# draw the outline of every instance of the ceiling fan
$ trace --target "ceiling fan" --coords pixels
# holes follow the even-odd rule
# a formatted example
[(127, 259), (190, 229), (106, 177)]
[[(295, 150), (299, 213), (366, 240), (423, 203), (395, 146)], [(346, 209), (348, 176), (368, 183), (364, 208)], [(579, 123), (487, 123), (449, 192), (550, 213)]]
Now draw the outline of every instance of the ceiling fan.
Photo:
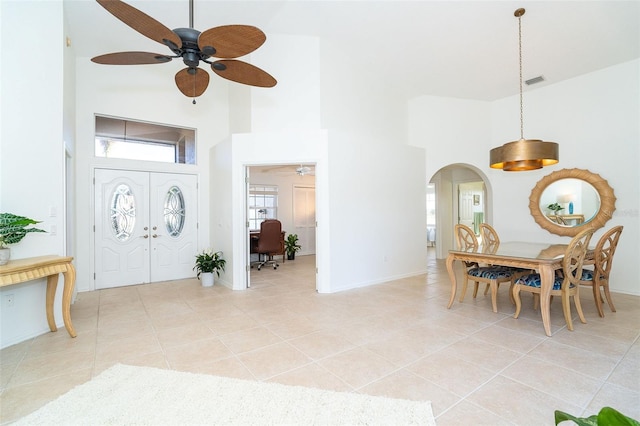
[(309, 166), (301, 164), (297, 166), (293, 164), (283, 164), (285, 165), (263, 166), (252, 166), (251, 170), (260, 173), (271, 173), (287, 175), (296, 174), (300, 176), (310, 175), (315, 176), (315, 168), (313, 165)]
[(178, 88), (185, 96), (194, 98), (203, 94), (209, 83), (209, 74), (199, 66), (201, 61), (210, 65), (213, 72), (224, 78), (235, 82), (258, 87), (274, 87), (277, 82), (270, 74), (251, 64), (235, 59), (250, 53), (262, 45), (266, 39), (266, 35), (257, 27), (246, 25), (229, 25), (214, 27), (202, 32), (193, 28), (193, 0), (189, 0), (189, 28), (178, 28), (171, 30), (158, 21), (132, 6), (120, 0), (96, 0), (102, 7), (133, 29), (145, 36), (168, 47), (174, 55), (135, 51), (111, 53), (98, 56), (91, 59), (95, 63), (109, 65), (128, 65), (157, 64), (169, 62), (174, 58), (181, 58), (187, 67), (179, 71), (175, 76), (175, 82)]
[(301, 166), (296, 169), (296, 174), (303, 176), (309, 174), (313, 175), (314, 174), (315, 174), (313, 170), (310, 167), (301, 165)]

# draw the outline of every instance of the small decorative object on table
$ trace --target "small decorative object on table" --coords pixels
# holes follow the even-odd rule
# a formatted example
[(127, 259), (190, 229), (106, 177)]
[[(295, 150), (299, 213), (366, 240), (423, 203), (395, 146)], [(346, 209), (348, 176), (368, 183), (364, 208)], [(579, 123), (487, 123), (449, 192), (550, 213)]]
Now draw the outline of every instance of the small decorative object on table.
[(287, 254), (287, 260), (295, 260), (295, 253), (301, 249), (301, 247), (298, 243), (298, 238), (297, 234), (289, 234), (285, 240), (285, 251)]
[(10, 213), (0, 213), (0, 265), (7, 264), (10, 258), (10, 248), (6, 246), (9, 244), (15, 244), (19, 242), (25, 237), (27, 233), (34, 232), (47, 232), (38, 228), (26, 228), (30, 225), (40, 223), (40, 222), (26, 217), (20, 216)]
[(204, 251), (196, 256), (196, 262), (193, 269), (197, 271), (197, 278), (200, 279), (202, 274), (202, 286), (207, 287), (213, 286), (214, 282), (214, 271), (219, 278), (221, 269), (223, 272), (225, 269), (226, 260), (222, 258), (222, 251), (215, 252), (208, 250), (202, 250)]

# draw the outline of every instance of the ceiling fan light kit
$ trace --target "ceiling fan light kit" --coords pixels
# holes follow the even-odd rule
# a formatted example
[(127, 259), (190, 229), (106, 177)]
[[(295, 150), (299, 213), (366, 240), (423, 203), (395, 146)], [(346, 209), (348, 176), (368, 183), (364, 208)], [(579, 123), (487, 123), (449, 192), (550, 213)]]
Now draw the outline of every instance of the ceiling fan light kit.
[(181, 58), (187, 67), (175, 74), (176, 87), (186, 96), (194, 98), (203, 94), (209, 83), (209, 74), (199, 66), (201, 62), (209, 64), (213, 72), (230, 81), (257, 87), (273, 87), (278, 83), (270, 74), (251, 64), (235, 59), (253, 52), (265, 42), (266, 36), (259, 28), (247, 25), (228, 25), (211, 28), (203, 32), (193, 29), (193, 0), (190, 0), (190, 28), (179, 28), (171, 30), (150, 16), (120, 0), (95, 0), (105, 9), (128, 26), (149, 38), (168, 47), (175, 56), (170, 56), (156, 53), (132, 51), (111, 53), (98, 56), (91, 59), (95, 63), (109, 65), (133, 65), (167, 63), (176, 58)]
[(506, 143), (500, 147), (495, 148), (490, 151), (490, 167), (496, 169), (500, 169), (504, 171), (525, 171), (539, 169), (546, 166), (557, 164), (559, 160), (559, 147), (557, 143), (553, 142), (548, 142), (537, 139), (525, 139), (523, 129), (523, 91), (522, 54), (522, 41), (521, 18), (525, 12), (525, 8), (519, 8), (514, 12), (514, 16), (518, 18), (519, 50), (519, 71), (520, 115), (520, 139), (516, 141)]
[(296, 173), (301, 176), (303, 176), (308, 174), (311, 172), (311, 168), (306, 166), (301, 166), (296, 169)]

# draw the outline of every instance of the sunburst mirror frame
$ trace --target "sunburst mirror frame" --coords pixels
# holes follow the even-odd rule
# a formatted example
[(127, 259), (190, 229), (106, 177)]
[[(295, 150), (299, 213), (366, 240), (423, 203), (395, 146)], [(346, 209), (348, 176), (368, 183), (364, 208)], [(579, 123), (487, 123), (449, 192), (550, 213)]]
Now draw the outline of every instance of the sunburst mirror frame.
[[(531, 214), (538, 225), (553, 234), (572, 237), (578, 234), (583, 229), (583, 226), (590, 226), (596, 230), (604, 226), (607, 221), (611, 218), (614, 211), (616, 198), (613, 189), (604, 178), (597, 174), (593, 173), (588, 170), (575, 168), (555, 171), (541, 179), (531, 191), (529, 207)], [(553, 222), (545, 215), (540, 206), (540, 201), (543, 191), (551, 184), (562, 179), (570, 179), (570, 178), (582, 180), (592, 185), (595, 190), (598, 194), (600, 199), (600, 206), (595, 216), (583, 224), (576, 226), (567, 227)]]

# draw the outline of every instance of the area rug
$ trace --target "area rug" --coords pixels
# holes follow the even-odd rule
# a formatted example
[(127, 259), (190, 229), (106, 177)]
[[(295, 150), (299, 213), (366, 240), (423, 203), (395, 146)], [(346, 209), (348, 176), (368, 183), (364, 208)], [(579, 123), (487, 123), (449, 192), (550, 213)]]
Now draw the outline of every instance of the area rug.
[(236, 379), (145, 367), (137, 367), (119, 364), (110, 368), (86, 383), (78, 386), (31, 414), (18, 421), (18, 425), (248, 425), (435, 425), (430, 402), (396, 399), (353, 393), (328, 391), (310, 388)]

